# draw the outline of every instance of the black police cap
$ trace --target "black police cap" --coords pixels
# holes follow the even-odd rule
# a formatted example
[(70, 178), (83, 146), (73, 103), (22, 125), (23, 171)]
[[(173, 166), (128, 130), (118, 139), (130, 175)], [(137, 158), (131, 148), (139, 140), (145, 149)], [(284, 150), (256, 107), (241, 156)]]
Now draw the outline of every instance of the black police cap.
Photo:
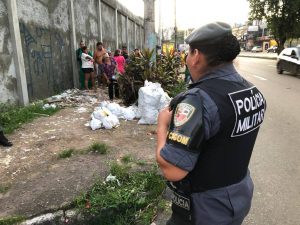
[(184, 41), (188, 44), (198, 43), (196, 44), (212, 44), (216, 43), (224, 37), (232, 34), (231, 26), (229, 24), (222, 22), (213, 22), (215, 23), (210, 23), (203, 26), (193, 31)]

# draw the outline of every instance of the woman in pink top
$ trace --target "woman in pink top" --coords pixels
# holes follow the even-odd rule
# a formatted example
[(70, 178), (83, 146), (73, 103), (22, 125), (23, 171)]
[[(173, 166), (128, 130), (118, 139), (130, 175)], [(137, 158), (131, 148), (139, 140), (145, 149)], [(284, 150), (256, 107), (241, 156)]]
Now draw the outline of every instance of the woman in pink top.
[(121, 50), (119, 49), (117, 49), (114, 54), (114, 58), (117, 64), (117, 68), (120, 73), (123, 74), (125, 73), (125, 68), (124, 70), (125, 64), (125, 59), (121, 54)]

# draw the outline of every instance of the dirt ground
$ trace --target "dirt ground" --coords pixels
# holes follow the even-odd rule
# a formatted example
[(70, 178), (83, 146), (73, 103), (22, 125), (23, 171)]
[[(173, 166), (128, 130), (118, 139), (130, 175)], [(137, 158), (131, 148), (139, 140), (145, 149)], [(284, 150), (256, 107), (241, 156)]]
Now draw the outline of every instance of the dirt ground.
[[(77, 196), (93, 184), (94, 180), (98, 178), (104, 179), (108, 174), (109, 162), (119, 160), (125, 155), (129, 154), (135, 158), (152, 162), (155, 160), (155, 154), (156, 134), (149, 134), (157, 129), (155, 125), (138, 125), (136, 121), (128, 121), (120, 120), (121, 124), (118, 128), (111, 130), (102, 129), (94, 131), (84, 125), (90, 120), (90, 116), (94, 109), (104, 98), (98, 98), (98, 102), (94, 104), (77, 105), (77, 107), (65, 108), (54, 115), (50, 117), (41, 117), (30, 123), (24, 125), (7, 137), (15, 144), (10, 148), (6, 148), (0, 147), (0, 187), (9, 186), (8, 191), (4, 194), (0, 194), (0, 217), (16, 215), (22, 215), (29, 217), (54, 210), (68, 203)], [(58, 159), (58, 154), (65, 149), (71, 148), (80, 149), (86, 148), (94, 142), (98, 142), (105, 143), (113, 148), (105, 155), (88, 154), (78, 155), (74, 155), (67, 159)], [(81, 106), (87, 107), (87, 112), (78, 113), (77, 109)]]

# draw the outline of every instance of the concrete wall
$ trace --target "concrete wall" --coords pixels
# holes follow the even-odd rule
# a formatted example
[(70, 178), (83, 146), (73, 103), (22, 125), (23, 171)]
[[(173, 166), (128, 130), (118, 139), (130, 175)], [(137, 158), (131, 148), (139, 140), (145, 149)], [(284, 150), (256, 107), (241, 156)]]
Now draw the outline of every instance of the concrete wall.
[(115, 23), (116, 25), (115, 16), (115, 9), (105, 3), (102, 3), (101, 7), (102, 11), (101, 16), (102, 14), (102, 29), (103, 33), (102, 34), (104, 47), (111, 50), (115, 50), (116, 48), (116, 34)]
[[(119, 4), (116, 0), (16, 0), (16, 6), (15, 13), (19, 22), (19, 30), (17, 29), (21, 36), (21, 40), (16, 40), (21, 42), (23, 55), (25, 72), (27, 84), (28, 96), (31, 101), (44, 98), (73, 87), (78, 79), (78, 71), (75, 58), (75, 50), (79, 47), (79, 43), (82, 39), (92, 52), (95, 50), (96, 42), (102, 41), (106, 49), (114, 50), (125, 45), (131, 50), (137, 47), (141, 48), (143, 29), (143, 20), (135, 16), (123, 6)], [(7, 14), (7, 4), (12, 0), (0, 0), (0, 102), (9, 102), (18, 103), (17, 85), (18, 81), (16, 76), (18, 68), (14, 62), (13, 55), (13, 49), (10, 34), (10, 27)]]
[(127, 46), (126, 29), (126, 18), (127, 20), (126, 16), (120, 13), (118, 13), (118, 24), (117, 22), (118, 26), (118, 46), (119, 48), (123, 46)]
[(82, 39), (92, 52), (95, 48), (96, 43), (99, 41), (99, 36), (97, 24), (98, 19), (97, 10), (97, 0), (75, 0), (74, 3), (75, 24), (76, 38), (78, 45)]
[(70, 41), (67, 0), (53, 0), (49, 1), (45, 0), (41, 1), (35, 0), (18, 0), (17, 4), (19, 23), (21, 35), (23, 52), (28, 90), (29, 99), (31, 100), (44, 98), (69, 88), (73, 86), (71, 55)]
[(0, 0), (0, 102), (16, 103), (17, 99), (18, 99), (16, 85), (17, 84), (16, 79), (16, 75), (14, 62), (12, 54), (12, 46), (7, 11), (7, 6), (5, 0)]

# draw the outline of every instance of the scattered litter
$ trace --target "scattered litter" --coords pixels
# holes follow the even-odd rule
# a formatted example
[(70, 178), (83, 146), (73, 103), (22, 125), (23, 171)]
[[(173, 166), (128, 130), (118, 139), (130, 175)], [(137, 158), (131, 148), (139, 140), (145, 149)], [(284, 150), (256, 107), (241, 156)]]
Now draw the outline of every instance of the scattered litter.
[(106, 181), (105, 179), (106, 182), (117, 181), (117, 182), (120, 187), (120, 183), (119, 180), (116, 178), (117, 177), (110, 174), (106, 177)]
[(44, 110), (52, 108), (55, 109), (57, 108), (57, 105), (55, 104), (50, 104), (46, 103), (43, 107)]
[[(47, 107), (50, 107), (48, 106), (47, 105), (53, 105), (51, 104), (55, 103), (57, 108), (57, 106), (63, 107), (70, 106), (78, 106), (82, 104), (91, 105), (93, 105), (97, 103), (98, 101), (96, 94), (97, 93), (94, 93), (82, 91), (78, 89), (70, 89), (58, 95), (53, 96), (46, 99), (47, 100), (46, 108)], [(99, 96), (100, 97), (101, 93)]]
[(77, 108), (75, 112), (79, 113), (83, 113), (87, 112), (87, 108), (82, 107), (78, 107), (80, 108)]

